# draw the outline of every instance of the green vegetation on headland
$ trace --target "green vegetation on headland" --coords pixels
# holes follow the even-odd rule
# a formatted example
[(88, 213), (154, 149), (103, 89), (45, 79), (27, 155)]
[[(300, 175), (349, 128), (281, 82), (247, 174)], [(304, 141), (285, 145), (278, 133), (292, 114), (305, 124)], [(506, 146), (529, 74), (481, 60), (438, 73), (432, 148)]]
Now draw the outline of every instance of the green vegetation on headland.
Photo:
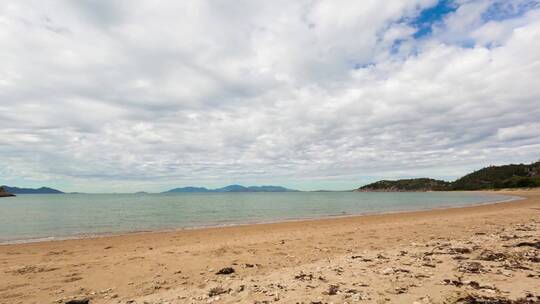
[(400, 191), (439, 191), (446, 190), (450, 183), (445, 181), (432, 179), (428, 178), (417, 178), (415, 179), (404, 179), (392, 181), (393, 180), (384, 180), (378, 181), (374, 183), (369, 184), (358, 189), (358, 191), (379, 191), (383, 192), (385, 191), (389, 192)]
[(0, 197), (8, 197), (15, 196), (15, 195), (8, 192), (4, 189), (5, 188), (0, 186)]
[(500, 166), (491, 166), (471, 173), (457, 180), (452, 183), (452, 190), (469, 190), (490, 189), (513, 188), (536, 187), (540, 187), (540, 162), (529, 164), (515, 164)]
[(453, 182), (449, 182), (426, 178), (406, 179), (390, 181), (391, 180), (382, 180), (361, 187), (355, 191), (377, 192), (378, 191), (438, 191), (471, 190), (500, 189), (509, 188), (517, 188), (540, 187), (540, 162), (529, 164), (514, 164), (499, 166), (492, 166), (484, 168), (464, 176)]

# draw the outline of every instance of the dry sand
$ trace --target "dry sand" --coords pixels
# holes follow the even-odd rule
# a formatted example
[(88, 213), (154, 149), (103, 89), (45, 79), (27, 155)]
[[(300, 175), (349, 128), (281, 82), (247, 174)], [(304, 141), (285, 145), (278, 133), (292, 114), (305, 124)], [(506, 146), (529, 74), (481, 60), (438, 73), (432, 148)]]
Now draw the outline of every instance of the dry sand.
[[(528, 296), (532, 304), (540, 294), (540, 248), (534, 247), (540, 244), (540, 190), (503, 192), (507, 194), (523, 196), (525, 200), (473, 207), (380, 215), (170, 232), (136, 234), (98, 238), (0, 246), (0, 303), (64, 303), (72, 299), (89, 299), (91, 303), (361, 303), (455, 303), (461, 298), (463, 303), (476, 303), (466, 296), (500, 298), (486, 303), (505, 303), (502, 298), (515, 299)], [(215, 272), (225, 267), (233, 267), (235, 273), (219, 275)]]

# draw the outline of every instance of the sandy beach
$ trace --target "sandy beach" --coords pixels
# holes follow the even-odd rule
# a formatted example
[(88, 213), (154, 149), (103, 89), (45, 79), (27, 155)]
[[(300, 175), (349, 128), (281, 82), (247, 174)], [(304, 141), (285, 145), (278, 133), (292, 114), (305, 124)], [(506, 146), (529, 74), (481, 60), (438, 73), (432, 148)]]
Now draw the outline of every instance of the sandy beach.
[(0, 246), (0, 303), (64, 303), (74, 299), (79, 300), (88, 299), (90, 303), (375, 303), (474, 303), (472, 297), (499, 300), (524, 298), (540, 302), (540, 261), (540, 189), (525, 191), (500, 191), (496, 193), (523, 196), (524, 200), (462, 208), (315, 220), (206, 229), (134, 234), (87, 239), (70, 240)]

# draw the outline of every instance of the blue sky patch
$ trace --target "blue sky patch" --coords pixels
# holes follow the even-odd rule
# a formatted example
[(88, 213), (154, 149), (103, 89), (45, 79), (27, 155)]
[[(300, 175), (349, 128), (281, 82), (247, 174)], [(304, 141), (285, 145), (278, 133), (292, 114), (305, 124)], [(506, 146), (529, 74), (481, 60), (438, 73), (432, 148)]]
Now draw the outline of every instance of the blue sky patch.
[(536, 0), (530, 1), (495, 1), (482, 15), (482, 17), (485, 22), (492, 21), (500, 21), (504, 20), (518, 17), (522, 16), (527, 12), (531, 10), (540, 8), (540, 1)]
[(373, 61), (368, 63), (354, 63), (353, 65), (353, 69), (356, 70), (367, 68), (374, 65)]
[(416, 33), (412, 36), (417, 39), (427, 35), (431, 34), (433, 25), (441, 21), (446, 15), (455, 11), (459, 6), (451, 0), (440, 0), (436, 5), (422, 10), (418, 16), (412, 20), (409, 24), (417, 29)]
[(394, 54), (398, 53), (401, 46), (403, 42), (403, 40), (401, 39), (397, 39), (396, 41), (395, 39), (390, 49), (390, 53), (393, 54)]

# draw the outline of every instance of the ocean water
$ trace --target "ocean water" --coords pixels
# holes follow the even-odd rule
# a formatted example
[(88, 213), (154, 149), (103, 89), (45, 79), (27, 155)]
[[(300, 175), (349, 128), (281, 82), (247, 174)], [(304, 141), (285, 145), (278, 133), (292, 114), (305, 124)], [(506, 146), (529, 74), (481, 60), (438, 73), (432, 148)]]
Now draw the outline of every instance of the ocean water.
[(0, 199), (0, 243), (20, 242), (134, 232), (269, 222), (340, 216), (464, 206), (513, 199), (508, 196), (460, 192), (384, 193), (342, 192), (292, 192), (288, 193), (232, 193), (168, 194), (78, 194), (20, 195), (16, 197)]

